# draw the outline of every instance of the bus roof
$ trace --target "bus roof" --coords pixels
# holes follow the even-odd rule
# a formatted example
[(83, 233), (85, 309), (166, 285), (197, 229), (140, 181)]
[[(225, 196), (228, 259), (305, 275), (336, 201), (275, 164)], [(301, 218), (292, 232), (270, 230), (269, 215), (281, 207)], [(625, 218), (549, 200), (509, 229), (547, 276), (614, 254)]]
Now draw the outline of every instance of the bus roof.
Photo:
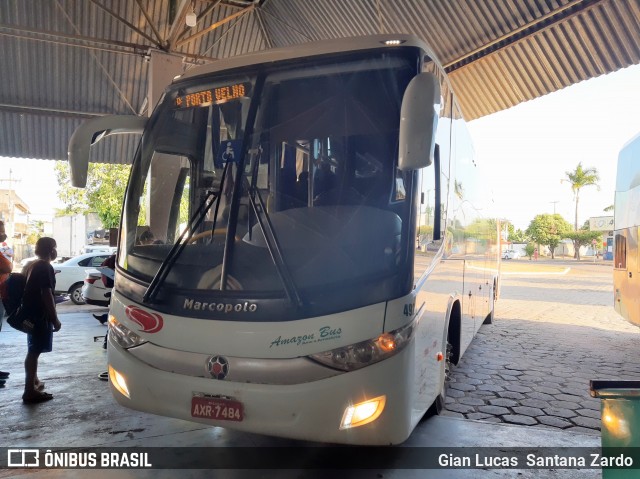
[[(435, 58), (431, 50), (421, 39), (409, 34), (385, 34), (334, 39), (312, 42), (280, 48), (265, 50), (218, 60), (206, 65), (195, 67), (176, 77), (173, 83), (186, 79), (241, 67), (299, 58), (335, 53), (381, 48), (386, 45), (390, 48), (401, 46), (413, 46), (421, 48), (435, 62)], [(386, 43), (397, 41), (400, 43)]]

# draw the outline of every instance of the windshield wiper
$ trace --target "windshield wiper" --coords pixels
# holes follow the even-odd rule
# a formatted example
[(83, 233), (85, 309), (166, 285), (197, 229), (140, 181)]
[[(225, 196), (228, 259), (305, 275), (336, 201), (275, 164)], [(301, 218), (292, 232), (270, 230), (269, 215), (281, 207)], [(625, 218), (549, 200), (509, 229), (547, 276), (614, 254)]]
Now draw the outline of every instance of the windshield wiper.
[[(304, 304), (291, 273), (285, 262), (284, 256), (268, 214), (266, 210), (266, 206), (258, 190), (254, 185), (249, 188), (249, 201), (257, 220), (264, 238), (266, 246), (284, 286), (288, 299), (300, 309)], [(259, 208), (264, 215), (264, 222), (261, 217)], [(257, 196), (258, 204), (253, 196)]]
[[(265, 75), (263, 74), (257, 77), (253, 96), (248, 111), (246, 123), (247, 127), (244, 133), (241, 150), (242, 154), (237, 166), (237, 171), (231, 205), (220, 280), (220, 290), (226, 289), (230, 269), (234, 252), (235, 236), (238, 218), (239, 207), (243, 181), (248, 183), (244, 172), (247, 155), (247, 140), (252, 136), (257, 114), (258, 107), (265, 81)], [(283, 284), (288, 298), (297, 308), (302, 308), (303, 302), (292, 276), (286, 264), (279, 244), (275, 235), (273, 227), (268, 217), (264, 203), (258, 192), (258, 198), (261, 208), (264, 213), (266, 221), (261, 220), (255, 200), (251, 195), (252, 189), (255, 197), (255, 180), (254, 185), (249, 187), (249, 200), (261, 228), (265, 241), (268, 250)], [(255, 172), (256, 165), (254, 168), (254, 178), (256, 177)]]
[[(224, 183), (224, 179), (226, 175), (226, 164), (219, 191), (208, 190), (202, 202), (192, 216), (187, 227), (181, 234), (171, 249), (152, 280), (149, 285), (143, 296), (143, 302), (148, 303), (154, 300), (160, 287), (164, 282), (174, 264), (186, 245), (193, 236), (204, 219), (214, 202), (218, 205)], [(216, 215), (218, 210), (216, 209)]]

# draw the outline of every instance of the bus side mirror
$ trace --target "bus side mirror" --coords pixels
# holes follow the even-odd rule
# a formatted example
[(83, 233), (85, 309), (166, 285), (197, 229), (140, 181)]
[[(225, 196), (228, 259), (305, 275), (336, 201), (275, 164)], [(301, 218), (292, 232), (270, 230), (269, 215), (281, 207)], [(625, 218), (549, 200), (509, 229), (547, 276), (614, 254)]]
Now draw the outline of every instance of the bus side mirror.
[(147, 117), (143, 117), (131, 115), (110, 115), (91, 119), (84, 122), (74, 131), (69, 142), (68, 149), (68, 157), (70, 166), (72, 186), (77, 187), (84, 188), (86, 185), (88, 166), (91, 146), (107, 136), (114, 134), (142, 133), (148, 119)]
[(431, 73), (425, 72), (418, 75), (411, 80), (405, 92), (402, 102), (400, 120), (398, 169), (405, 171), (416, 170), (431, 165), (433, 160), (438, 119), (441, 97), (439, 82), (438, 78)]

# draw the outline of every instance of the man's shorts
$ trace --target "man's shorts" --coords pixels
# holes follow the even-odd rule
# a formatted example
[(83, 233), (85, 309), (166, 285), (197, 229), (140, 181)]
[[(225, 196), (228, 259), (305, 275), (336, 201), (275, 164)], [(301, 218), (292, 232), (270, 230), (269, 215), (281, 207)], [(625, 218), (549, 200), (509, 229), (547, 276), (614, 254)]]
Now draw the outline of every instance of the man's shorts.
[(35, 353), (47, 353), (52, 351), (53, 332), (50, 327), (46, 330), (27, 334), (28, 346), (28, 352)]

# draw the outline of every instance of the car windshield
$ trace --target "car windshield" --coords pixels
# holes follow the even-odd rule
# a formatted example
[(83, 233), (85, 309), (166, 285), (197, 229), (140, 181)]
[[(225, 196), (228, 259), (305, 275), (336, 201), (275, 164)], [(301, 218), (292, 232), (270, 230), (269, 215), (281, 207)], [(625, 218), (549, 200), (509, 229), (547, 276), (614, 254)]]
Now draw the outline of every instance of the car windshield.
[(407, 273), (404, 262), (408, 233), (401, 220), (407, 209), (405, 177), (396, 169), (399, 115), (402, 94), (416, 71), (417, 59), (414, 53), (365, 55), (341, 61), (327, 60), (312, 66), (284, 66), (265, 75), (235, 75), (211, 81), (186, 84), (168, 94), (150, 122), (132, 171), (125, 207), (119, 264), (125, 271), (149, 283), (163, 267), (166, 272), (159, 287), (202, 290), (265, 297), (299, 296), (308, 303), (329, 290), (351, 291), (351, 297), (388, 297), (399, 289), (398, 275)]

